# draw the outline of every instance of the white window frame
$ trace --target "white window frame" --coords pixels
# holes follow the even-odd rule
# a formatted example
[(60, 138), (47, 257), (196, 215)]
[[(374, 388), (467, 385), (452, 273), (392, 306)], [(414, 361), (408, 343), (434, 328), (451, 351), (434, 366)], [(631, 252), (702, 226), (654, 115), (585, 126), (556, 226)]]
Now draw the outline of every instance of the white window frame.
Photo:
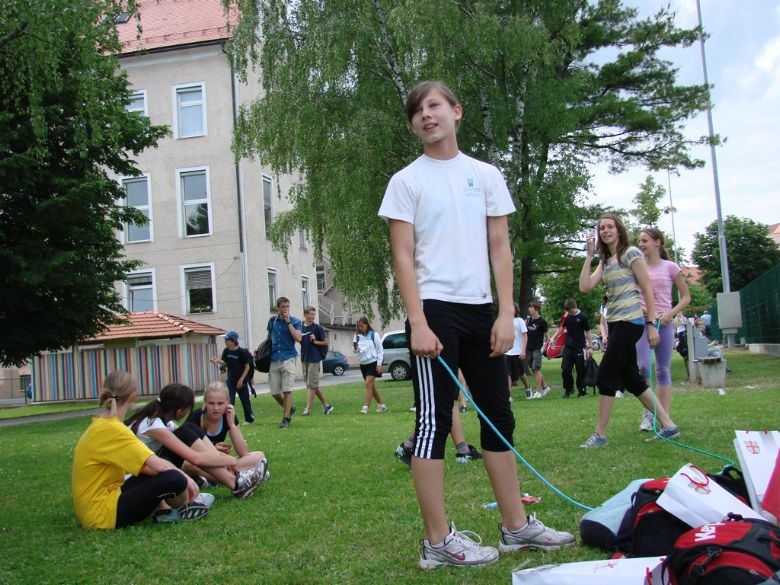
[(300, 226), (298, 229), (299, 245), (299, 249), (303, 251), (308, 251), (307, 241), (307, 237), (306, 230)]
[[(269, 306), (272, 313), (277, 311), (276, 305), (276, 301), (279, 296), (278, 289), (279, 291), (278, 272), (276, 269), (271, 267), (267, 267), (266, 275), (267, 277), (267, 289), (269, 296)], [(273, 273), (274, 279), (274, 285), (273, 294), (271, 291), (270, 281), (270, 277)]]
[[(180, 277), (182, 306), (182, 314), (188, 315), (213, 314), (217, 313), (217, 298), (216, 279), (215, 262), (207, 262), (205, 263), (185, 264), (180, 266)], [(205, 268), (210, 269), (211, 278), (212, 296), (213, 304), (211, 312), (190, 313), (190, 309), (186, 278), (187, 270), (192, 269), (202, 269)]]
[(135, 109), (137, 108), (126, 107), (127, 111), (132, 112), (140, 112), (144, 116), (148, 116), (148, 110), (147, 89), (142, 89), (131, 92), (131, 97), (141, 96), (143, 101), (143, 109), (141, 110)]
[[(195, 82), (180, 84), (172, 86), (173, 133), (174, 138), (183, 140), (186, 139), (208, 136), (207, 115), (206, 84), (205, 80), (199, 82)], [(202, 114), (202, 133), (183, 136), (181, 134), (181, 130), (180, 113), (178, 97), (180, 90), (192, 89), (195, 88), (200, 88), (202, 96), (201, 102)]]
[[(188, 238), (207, 237), (213, 234), (212, 202), (210, 184), (210, 171), (209, 166), (200, 166), (198, 167), (192, 167), (176, 169), (176, 185), (178, 212), (177, 214), (179, 234), (181, 238)], [(206, 178), (206, 199), (209, 228), (208, 232), (204, 234), (200, 234), (186, 235), (186, 226), (185, 203), (183, 196), (182, 185), (182, 175), (197, 172), (205, 172)], [(200, 200), (187, 202), (191, 204), (199, 202)]]
[(312, 305), (311, 298), (311, 286), (310, 280), (308, 276), (301, 276), (301, 288), (302, 310), (305, 310), (306, 307)]
[(131, 288), (127, 281), (127, 278), (143, 274), (151, 274), (152, 282), (151, 286), (153, 306), (152, 310), (156, 312), (158, 309), (158, 302), (156, 286), (156, 269), (153, 267), (145, 267), (134, 270), (127, 273), (125, 282), (123, 280), (123, 306), (129, 311), (131, 310), (130, 301), (130, 296)]
[[(120, 185), (124, 191), (125, 185), (125, 181), (131, 181), (146, 178), (148, 202), (147, 206), (132, 206), (140, 211), (145, 209), (148, 213), (149, 238), (144, 240), (129, 240), (129, 223), (124, 223), (123, 243), (128, 244), (145, 243), (154, 241), (154, 227), (152, 198), (151, 173), (142, 173), (141, 175), (135, 176), (124, 176), (119, 178)], [(124, 204), (128, 206), (127, 197), (124, 197)]]
[[(265, 174), (262, 174), (261, 183), (261, 194), (263, 206), (263, 214), (265, 235), (266, 239), (270, 239), (269, 231), (272, 223), (273, 223), (273, 181), (271, 177)], [(266, 210), (265, 187), (266, 181), (269, 186), (268, 213), (268, 217), (266, 217)]]

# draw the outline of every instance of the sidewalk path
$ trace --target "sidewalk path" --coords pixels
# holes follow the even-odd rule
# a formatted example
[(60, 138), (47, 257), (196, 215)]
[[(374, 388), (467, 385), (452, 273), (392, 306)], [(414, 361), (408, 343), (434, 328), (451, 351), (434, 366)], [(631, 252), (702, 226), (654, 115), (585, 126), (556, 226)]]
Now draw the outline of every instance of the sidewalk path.
[[(0, 428), (5, 427), (40, 422), (46, 422), (86, 416), (93, 416), (99, 414), (102, 409), (96, 408), (91, 409), (79, 410), (65, 412), (44, 414), (5, 419), (0, 419)], [(343, 384), (361, 382), (362, 378), (359, 370), (348, 370), (344, 375), (339, 377), (327, 374), (320, 377), (321, 388), (335, 386)], [(269, 387), (267, 383), (255, 384), (255, 389), (258, 395), (269, 394)], [(306, 389), (301, 380), (296, 382), (293, 391)], [(202, 400), (202, 396), (197, 396), (196, 401)]]

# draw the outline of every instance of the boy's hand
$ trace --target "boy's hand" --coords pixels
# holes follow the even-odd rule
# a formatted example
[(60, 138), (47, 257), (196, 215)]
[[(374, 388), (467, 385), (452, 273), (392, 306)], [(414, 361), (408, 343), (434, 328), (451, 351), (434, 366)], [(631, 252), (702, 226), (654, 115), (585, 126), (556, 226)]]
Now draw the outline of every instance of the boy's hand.
[(411, 339), (411, 349), (413, 354), (423, 357), (434, 359), (441, 354), (443, 347), (437, 336), (431, 331), (428, 326), (412, 328)]
[(494, 358), (504, 354), (514, 345), (514, 330), (512, 318), (504, 317), (499, 317), (495, 322), (491, 331), (491, 350), (490, 357)]
[(215, 448), (222, 453), (226, 454), (230, 454), (232, 450), (232, 446), (228, 443), (224, 442), (219, 442), (215, 444)]

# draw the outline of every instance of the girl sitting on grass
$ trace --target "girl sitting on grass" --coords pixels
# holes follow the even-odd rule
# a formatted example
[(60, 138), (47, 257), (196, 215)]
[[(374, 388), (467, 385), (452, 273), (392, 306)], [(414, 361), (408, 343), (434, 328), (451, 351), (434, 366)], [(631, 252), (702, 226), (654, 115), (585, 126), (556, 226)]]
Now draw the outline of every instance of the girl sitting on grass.
[(250, 496), (257, 487), (264, 481), (266, 472), (264, 459), (251, 469), (241, 470), (235, 457), (222, 453), (206, 438), (205, 433), (198, 425), (188, 422), (179, 427), (173, 422), (188, 415), (194, 404), (194, 393), (188, 386), (180, 384), (169, 384), (163, 388), (158, 398), (147, 404), (126, 421), (134, 433), (153, 451), (187, 473), (196, 477), (207, 474), (221, 484), (230, 488), (235, 497), (242, 499)]
[(72, 473), (72, 492), (76, 516), (85, 528), (105, 529), (122, 528), (143, 521), (161, 505), (174, 507), (175, 511), (163, 510), (155, 516), (155, 520), (193, 520), (201, 518), (208, 513), (208, 503), (194, 501), (200, 492), (194, 481), (167, 461), (158, 457), (123, 424), (122, 419), (136, 401), (136, 383), (128, 373), (115, 370), (105, 378), (98, 403), (106, 409), (93, 419), (74, 449)]
[[(204, 408), (195, 410), (190, 414), (188, 422), (197, 425), (220, 453), (230, 454), (235, 447), (238, 468), (244, 470), (254, 468), (267, 458), (262, 451), (249, 451), (247, 443), (239, 427), (239, 421), (235, 413), (235, 407), (229, 401), (227, 386), (223, 382), (217, 381), (209, 384), (204, 393)], [(205, 471), (202, 476), (211, 483), (217, 481)], [(231, 443), (225, 442), (229, 435)], [(266, 479), (271, 474), (266, 471)]]

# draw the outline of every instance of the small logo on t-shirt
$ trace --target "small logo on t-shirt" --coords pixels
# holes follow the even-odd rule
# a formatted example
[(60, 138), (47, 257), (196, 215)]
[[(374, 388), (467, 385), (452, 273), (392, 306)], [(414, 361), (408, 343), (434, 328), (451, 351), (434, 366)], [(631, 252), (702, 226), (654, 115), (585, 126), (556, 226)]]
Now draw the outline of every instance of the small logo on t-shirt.
[(467, 186), (463, 188), (463, 194), (470, 197), (479, 196), (481, 193), (481, 188), (476, 184), (475, 179), (471, 177), (466, 178)]

